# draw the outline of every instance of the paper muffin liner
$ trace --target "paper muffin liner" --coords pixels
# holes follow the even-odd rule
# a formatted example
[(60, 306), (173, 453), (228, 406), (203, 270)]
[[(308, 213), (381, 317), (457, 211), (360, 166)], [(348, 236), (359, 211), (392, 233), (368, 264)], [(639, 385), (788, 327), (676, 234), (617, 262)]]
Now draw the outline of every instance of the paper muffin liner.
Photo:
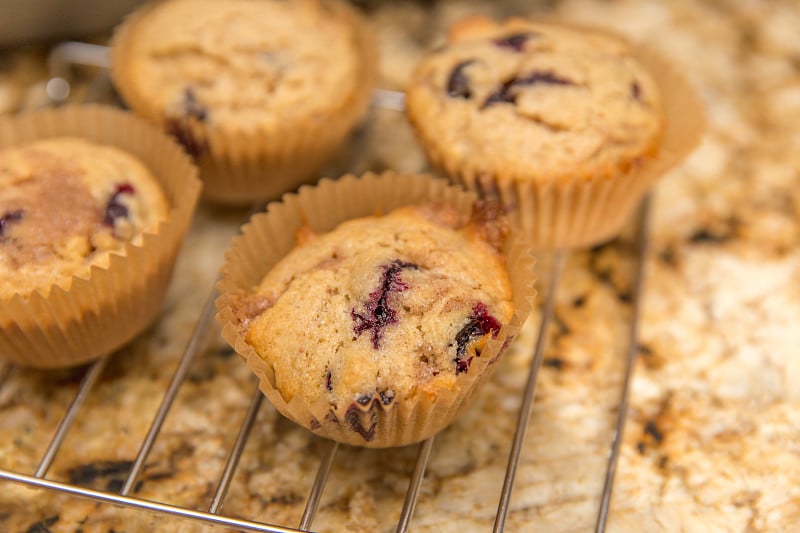
[(182, 239), (189, 226), (201, 188), (196, 169), (178, 145), (140, 119), (117, 109), (101, 106), (70, 106), (61, 108), (31, 112), (0, 120), (0, 149), (51, 137), (72, 136), (121, 149), (141, 160), (160, 182), (170, 207), (167, 217), (154, 231), (143, 233), (139, 244), (126, 243), (121, 251), (111, 252), (107, 266), (92, 266), (87, 278), (74, 276), (49, 287), (0, 300), (0, 358), (22, 365), (37, 367), (59, 367), (79, 364), (109, 353), (122, 346), (149, 325), (159, 313)]
[(426, 175), (409, 176), (392, 173), (368, 174), (358, 177), (350, 175), (335, 181), (324, 179), (316, 186), (301, 187), (297, 194), (286, 194), (280, 202), (271, 203), (265, 213), (254, 216), (228, 250), (218, 286), (220, 296), (216, 303), (223, 336), (246, 361), (251, 370), (258, 376), (261, 390), (282, 414), (318, 435), (348, 444), (375, 448), (406, 445), (432, 436), (450, 424), (467, 405), (480, 384), (490, 376), (496, 362), (519, 331), (530, 312), (534, 301), (534, 262), (529, 243), (512, 234), (507, 244), (505, 255), (513, 290), (514, 315), (494, 339), (488, 341), (480, 356), (473, 360), (467, 373), (460, 374), (452, 390), (441, 390), (431, 396), (422, 393), (407, 401), (397, 400), (386, 406), (375, 399), (365, 406), (354, 402), (334, 409), (325, 399), (309, 406), (298, 395), (287, 402), (277, 388), (273, 367), (259, 356), (238, 330), (233, 310), (237, 295), (256, 286), (271, 268), (295, 246), (294, 229), (306, 225), (318, 232), (328, 232), (345, 220), (384, 213), (401, 206), (437, 202), (453, 205), (463, 214), (470, 214), (475, 194)]
[[(613, 238), (621, 229), (645, 194), (658, 179), (683, 159), (698, 145), (705, 127), (705, 113), (698, 96), (686, 78), (656, 52), (644, 46), (631, 45), (631, 54), (652, 75), (661, 92), (665, 124), (658, 153), (652, 156), (644, 156), (623, 173), (610, 176), (576, 176), (572, 179), (558, 178), (547, 183), (508, 173), (491, 174), (487, 169), (450, 160), (437, 150), (431, 139), (426, 139), (421, 129), (415, 128), (428, 158), (436, 168), (484, 196), (498, 198), (503, 204), (512, 224), (528, 237), (537, 249), (571, 248), (593, 245)], [(623, 38), (604, 29), (582, 27), (553, 20), (538, 21), (613, 35), (617, 39)]]
[(325, 166), (332, 161), (360, 119), (365, 115), (378, 74), (377, 41), (366, 22), (348, 7), (340, 12), (355, 29), (362, 69), (355, 92), (345, 104), (325, 117), (288, 125), (282, 123), (250, 129), (216, 128), (212, 124), (192, 119), (177, 121), (138, 90), (135, 82), (138, 74), (129, 68), (126, 53), (136, 42), (138, 24), (159, 2), (150, 2), (129, 15), (114, 32), (111, 48), (111, 74), (115, 87), (132, 110), (177, 138), (198, 165), (203, 183), (203, 198), (221, 204), (249, 204), (257, 201), (272, 200), (304, 183), (314, 181)]

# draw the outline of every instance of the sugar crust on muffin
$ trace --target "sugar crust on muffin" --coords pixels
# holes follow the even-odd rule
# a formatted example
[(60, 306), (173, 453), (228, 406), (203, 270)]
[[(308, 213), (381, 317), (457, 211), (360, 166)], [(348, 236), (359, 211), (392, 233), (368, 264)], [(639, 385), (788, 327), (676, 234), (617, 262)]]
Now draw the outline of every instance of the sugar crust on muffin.
[(110, 252), (121, 253), (126, 242), (140, 242), (143, 231), (155, 232), (160, 221), (167, 217), (168, 203), (159, 183), (144, 164), (133, 156), (117, 148), (75, 138), (63, 137), (43, 140), (0, 150), (0, 295), (6, 297), (35, 290), (45, 290), (52, 284), (65, 284), (71, 276), (87, 277), (92, 265), (105, 266)]
[(146, 112), (161, 115), (172, 121), (196, 121), (229, 131), (281, 128), (284, 122), (298, 123), (323, 120), (356, 103), (364, 77), (363, 53), (353, 10), (342, 3), (325, 0), (298, 0), (290, 2), (270, 0), (173, 0), (151, 4), (140, 13), (130, 29), (131, 34), (121, 43), (123, 64), (114, 65), (123, 95), (147, 104)]
[(430, 156), (438, 165), (501, 179), (508, 178), (544, 183), (562, 180), (612, 178), (658, 152), (664, 125), (659, 89), (649, 72), (632, 57), (628, 43), (607, 34), (513, 18), (500, 25), (481, 16), (462, 21), (451, 30), (448, 43), (427, 55), (418, 66), (408, 87), (408, 114)]
[(387, 406), (399, 401), (412, 401), (420, 394), (435, 396), (438, 390), (455, 388), (461, 375), (468, 374), (473, 357), (480, 357), (481, 347), (512, 317), (511, 286), (499, 246), (505, 234), (505, 222), (496, 216), (498, 210), (482, 210), (468, 222), (444, 205), (399, 208), (386, 215), (349, 220), (325, 235), (303, 229), (296, 247), (266, 275), (251, 293), (241, 295), (236, 307), (241, 331), (256, 353), (273, 367), (277, 387), (288, 402), (297, 395), (310, 405), (325, 400), (334, 408), (354, 402), (364, 405), (374, 402)]

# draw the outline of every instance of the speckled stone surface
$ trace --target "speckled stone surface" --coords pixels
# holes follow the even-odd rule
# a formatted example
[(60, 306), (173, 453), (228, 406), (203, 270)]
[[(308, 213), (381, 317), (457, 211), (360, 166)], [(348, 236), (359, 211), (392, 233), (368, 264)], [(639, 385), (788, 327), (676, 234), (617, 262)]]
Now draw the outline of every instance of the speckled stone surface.
[[(478, 11), (497, 16), (538, 12), (611, 27), (659, 48), (693, 80), (707, 105), (710, 129), (700, 149), (660, 183), (655, 195), (639, 358), (632, 381), (631, 406), (607, 530), (615, 532), (793, 531), (800, 525), (800, 255), (800, 7), (795, 1), (565, 1), (538, 2), (533, 9), (528, 2), (362, 2), (382, 34), (382, 87), (401, 88), (420, 52), (443, 37), (443, 27), (459, 15)], [(635, 255), (630, 230), (615, 242), (569, 256), (507, 522), (506, 531), (591, 532), (597, 511), (619, 390), (630, 310), (630, 287)], [(151, 330), (114, 356), (58, 455), (49, 477), (107, 491), (120, 488), (211, 285), (223, 252), (244, 214), (203, 206), (187, 239), (161, 319)], [(467, 532), (491, 530), (539, 316), (535, 315), (472, 408), (437, 438), (411, 530), (418, 532)], [(135, 496), (205, 509), (255, 387), (245, 366), (211, 330), (149, 459)], [(295, 527), (326, 444), (287, 421), (264, 403), (223, 508), (223, 513)], [(316, 531), (388, 532), (395, 529), (418, 447), (390, 450), (340, 449), (314, 525)], [(31, 474), (78, 384), (80, 371), (38, 372), (0, 366), (0, 468)], [(0, 483), (0, 531), (81, 532), (198, 531), (212, 528)], [(341, 160), (341, 168), (418, 171), (426, 165), (401, 114), (376, 110)], [(40, 80), (42, 66), (23, 52), (4, 59), (0, 80), (0, 109), (7, 111), (37, 102), (36, 93), (20, 89), (15, 79)]]

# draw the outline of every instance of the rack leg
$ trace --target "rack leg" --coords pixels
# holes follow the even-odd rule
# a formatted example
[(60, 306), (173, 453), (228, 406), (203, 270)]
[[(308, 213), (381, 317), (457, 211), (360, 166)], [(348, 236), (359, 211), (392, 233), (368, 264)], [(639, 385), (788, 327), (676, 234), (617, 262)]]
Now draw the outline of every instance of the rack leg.
[(213, 315), (214, 303), (217, 294), (217, 290), (212, 290), (205, 304), (191, 337), (174, 373), (157, 412), (139, 451), (130, 472), (120, 493), (123, 497), (129, 495), (133, 488), (144, 466), (144, 462), (149, 454), (161, 428), (183, 382), (186, 374), (195, 356), (200, 350), (204, 334)]
[(311, 526), (334, 459), (338, 448), (338, 442), (331, 442), (322, 460), (305, 508), (298, 528), (304, 531), (308, 531)]
[(218, 513), (221, 507), (229, 487), (257, 415), (263, 399), (263, 394), (257, 388), (241, 426), (233, 447), (229, 455), (214, 496), (208, 512), (214, 514)]
[(548, 286), (548, 291), (544, 305), (532, 362), (524, 393), (514, 437), (510, 453), (493, 529), (494, 533), (503, 531), (520, 454), (534, 399), (536, 382), (543, 358), (546, 345), (548, 327), (554, 314), (556, 294), (561, 274), (564, 267), (566, 252), (560, 249), (556, 253), (550, 274)]
[(77, 393), (61, 420), (57, 429), (42, 459), (39, 464), (34, 476), (38, 478), (44, 478), (53, 462), (58, 451), (66, 435), (71, 427), (78, 412), (106, 365), (109, 356), (105, 356), (93, 363), (81, 382)]
[(409, 485), (398, 525), (396, 529), (397, 533), (407, 533), (415, 508), (420, 488), (431, 452), (434, 439), (434, 437), (431, 437), (421, 444), (414, 470)]
[(630, 382), (633, 368), (638, 352), (638, 339), (640, 318), (643, 301), (643, 289), (645, 270), (645, 265), (649, 248), (649, 219), (650, 199), (648, 195), (643, 202), (641, 207), (637, 235), (637, 262), (635, 274), (632, 308), (633, 312), (630, 325), (627, 356), (614, 436), (612, 442), (595, 529), (595, 533), (601, 533), (605, 531), (615, 476), (628, 409)]

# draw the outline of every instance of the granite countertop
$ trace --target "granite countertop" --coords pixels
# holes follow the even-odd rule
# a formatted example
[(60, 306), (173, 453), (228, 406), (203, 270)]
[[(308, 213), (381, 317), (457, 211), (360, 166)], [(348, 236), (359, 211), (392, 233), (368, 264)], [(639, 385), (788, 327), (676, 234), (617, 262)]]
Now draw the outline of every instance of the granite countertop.
[[(800, 522), (800, 220), (800, 5), (790, 0), (766, 2), (727, 0), (655, 2), (645, 0), (504, 2), (451, 1), (443, 2), (361, 2), (380, 30), (384, 88), (401, 88), (420, 52), (443, 36), (443, 28), (456, 17), (477, 11), (500, 17), (515, 14), (547, 14), (612, 28), (658, 48), (692, 79), (708, 108), (709, 130), (700, 149), (662, 181), (655, 192), (639, 359), (633, 375), (630, 410), (610, 512), (609, 531), (790, 531)], [(569, 255), (508, 517), (506, 531), (591, 532), (599, 502), (623, 368), (635, 252), (629, 227), (617, 241)], [(169, 295), (157, 324), (112, 358), (53, 464), (49, 477), (102, 490), (119, 490), (212, 284), (224, 250), (246, 212), (202, 205), (183, 249)], [(411, 530), (417, 532), (488, 532), (493, 521), (539, 317), (536, 312), (471, 409), (436, 440)], [(135, 496), (195, 508), (206, 508), (256, 384), (245, 367), (212, 328), (143, 471)], [(223, 513), (293, 527), (298, 521), (326, 443), (281, 417), (265, 401), (224, 505)], [(314, 525), (315, 531), (394, 531), (418, 448), (413, 447), (380, 451), (344, 447), (338, 452)], [(77, 386), (81, 370), (40, 372), (0, 365), (0, 468), (32, 474)], [(213, 530), (193, 523), (0, 483), (0, 530), (12, 532), (113, 532)], [(426, 164), (401, 114), (374, 110), (339, 165), (356, 170), (422, 171)], [(45, 79), (41, 50), (19, 50), (0, 58), (0, 109), (3, 113), (38, 103), (40, 86), (26, 90), (22, 85)]]

